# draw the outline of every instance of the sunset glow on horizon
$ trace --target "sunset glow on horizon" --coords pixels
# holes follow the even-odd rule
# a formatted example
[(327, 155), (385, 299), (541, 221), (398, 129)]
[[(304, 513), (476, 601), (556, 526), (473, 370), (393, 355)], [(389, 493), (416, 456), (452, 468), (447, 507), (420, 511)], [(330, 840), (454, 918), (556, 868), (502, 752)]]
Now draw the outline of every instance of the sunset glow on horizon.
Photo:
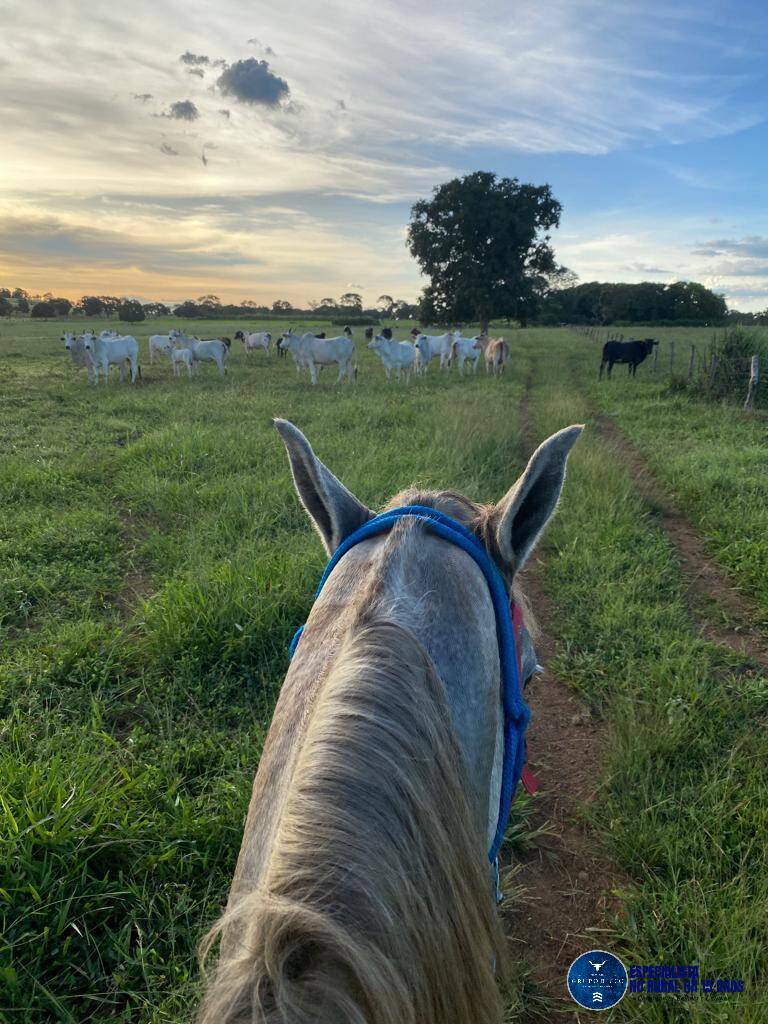
[(768, 217), (763, 200), (768, 148), (765, 113), (768, 16), (756, 3), (692, 8), (557, 1), (540, 9), (498, 3), (426, 5), (332, 1), (321, 8), (302, 0), (255, 12), (241, 0), (138, 3), (119, 9), (55, 0), (18, 8), (5, 26), (0, 58), (3, 155), (0, 164), (0, 285), (77, 298), (85, 294), (117, 294), (170, 303), (212, 292), (226, 302), (288, 300), (299, 306), (354, 290), (370, 305), (383, 293), (412, 302), (424, 285), (404, 243), (410, 206), (446, 179), (479, 168), (537, 183), (549, 182), (565, 211), (553, 241), (557, 257), (584, 281), (697, 280), (725, 294), (732, 308), (768, 308)]

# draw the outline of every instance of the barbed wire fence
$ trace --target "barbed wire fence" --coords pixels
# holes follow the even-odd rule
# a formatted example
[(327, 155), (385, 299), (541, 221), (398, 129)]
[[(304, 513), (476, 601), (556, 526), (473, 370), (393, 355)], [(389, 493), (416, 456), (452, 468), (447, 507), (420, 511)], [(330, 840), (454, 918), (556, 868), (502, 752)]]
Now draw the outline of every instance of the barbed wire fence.
[[(768, 338), (763, 332), (736, 327), (714, 332), (710, 339), (691, 342), (681, 339), (663, 339), (656, 345), (648, 361), (650, 373), (657, 378), (667, 377), (673, 390), (694, 392), (709, 400), (741, 405), (745, 410), (768, 409)], [(622, 331), (603, 327), (578, 325), (572, 328), (579, 334), (601, 345), (608, 341), (643, 340), (639, 337), (626, 337)], [(653, 332), (652, 328), (640, 329), (639, 335), (650, 336)]]

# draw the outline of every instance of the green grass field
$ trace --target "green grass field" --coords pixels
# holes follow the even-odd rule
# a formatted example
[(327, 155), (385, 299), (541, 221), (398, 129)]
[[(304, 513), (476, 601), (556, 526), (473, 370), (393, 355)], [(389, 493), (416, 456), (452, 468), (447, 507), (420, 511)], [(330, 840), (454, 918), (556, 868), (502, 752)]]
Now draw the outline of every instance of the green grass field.
[[(668, 373), (643, 366), (632, 384), (619, 366), (612, 381), (598, 385), (599, 344), (568, 330), (512, 331), (512, 366), (500, 381), (431, 373), (406, 385), (387, 384), (380, 364), (357, 330), (360, 373), (356, 384), (336, 386), (327, 370), (315, 389), (285, 360), (233, 348), (227, 379), (205, 365), (195, 379), (173, 378), (168, 362), (148, 366), (145, 339), (172, 321), (136, 325), (142, 356), (143, 384), (90, 388), (60, 343), (61, 323), (0, 324), (0, 694), (2, 699), (0, 897), (0, 1021), (188, 1021), (199, 982), (194, 947), (226, 897), (253, 777), (294, 628), (304, 619), (325, 558), (293, 492), (284, 452), (270, 421), (275, 414), (293, 419), (344, 482), (374, 508), (407, 483), (458, 488), (483, 501), (501, 497), (525, 463), (518, 411), (528, 378), (537, 437), (603, 410), (633, 438), (719, 560), (768, 622), (767, 420), (670, 391)], [(692, 623), (675, 554), (629, 475), (591, 427), (575, 450), (560, 513), (546, 540), (546, 588), (554, 604), (551, 630), (559, 639), (557, 670), (609, 723), (612, 740), (590, 827), (630, 881), (611, 945), (633, 963), (691, 963), (746, 983), (743, 997), (689, 1004), (625, 999), (608, 1020), (763, 1023), (768, 1017), (766, 986), (768, 775), (768, 683), (744, 658), (704, 641)], [(202, 336), (235, 332), (237, 324), (197, 325)], [(698, 332), (676, 331), (683, 348)], [(513, 1000), (511, 1020), (525, 1010)]]

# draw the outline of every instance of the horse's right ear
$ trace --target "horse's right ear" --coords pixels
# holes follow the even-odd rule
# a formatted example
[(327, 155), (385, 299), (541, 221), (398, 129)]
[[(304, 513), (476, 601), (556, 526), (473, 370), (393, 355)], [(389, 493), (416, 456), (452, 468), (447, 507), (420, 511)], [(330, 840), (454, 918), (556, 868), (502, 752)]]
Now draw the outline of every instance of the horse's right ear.
[(564, 481), (568, 454), (583, 430), (583, 425), (574, 425), (561, 430), (542, 443), (532, 456), (523, 474), (498, 505), (491, 511), (490, 522), (497, 549), (506, 568), (513, 573), (518, 572), (526, 562), (556, 508)]
[(373, 513), (348, 490), (315, 455), (308, 441), (301, 431), (287, 420), (275, 419), (274, 424), (281, 436), (286, 448), (296, 489), (302, 503), (321, 538), (328, 554), (332, 555), (344, 539), (372, 517)]

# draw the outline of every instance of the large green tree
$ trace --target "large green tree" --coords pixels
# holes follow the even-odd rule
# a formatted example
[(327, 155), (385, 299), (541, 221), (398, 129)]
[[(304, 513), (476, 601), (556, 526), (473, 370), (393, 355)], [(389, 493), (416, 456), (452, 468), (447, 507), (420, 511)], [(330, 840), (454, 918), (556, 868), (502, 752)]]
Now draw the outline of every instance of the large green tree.
[(537, 186), (480, 171), (452, 180), (436, 188), (431, 199), (419, 201), (412, 207), (407, 246), (429, 280), (421, 306), (434, 319), (452, 321), (477, 319), (485, 331), (491, 317), (515, 317), (524, 322), (536, 312), (541, 296), (547, 292), (548, 278), (558, 270), (548, 232), (558, 226), (562, 209), (548, 185)]

